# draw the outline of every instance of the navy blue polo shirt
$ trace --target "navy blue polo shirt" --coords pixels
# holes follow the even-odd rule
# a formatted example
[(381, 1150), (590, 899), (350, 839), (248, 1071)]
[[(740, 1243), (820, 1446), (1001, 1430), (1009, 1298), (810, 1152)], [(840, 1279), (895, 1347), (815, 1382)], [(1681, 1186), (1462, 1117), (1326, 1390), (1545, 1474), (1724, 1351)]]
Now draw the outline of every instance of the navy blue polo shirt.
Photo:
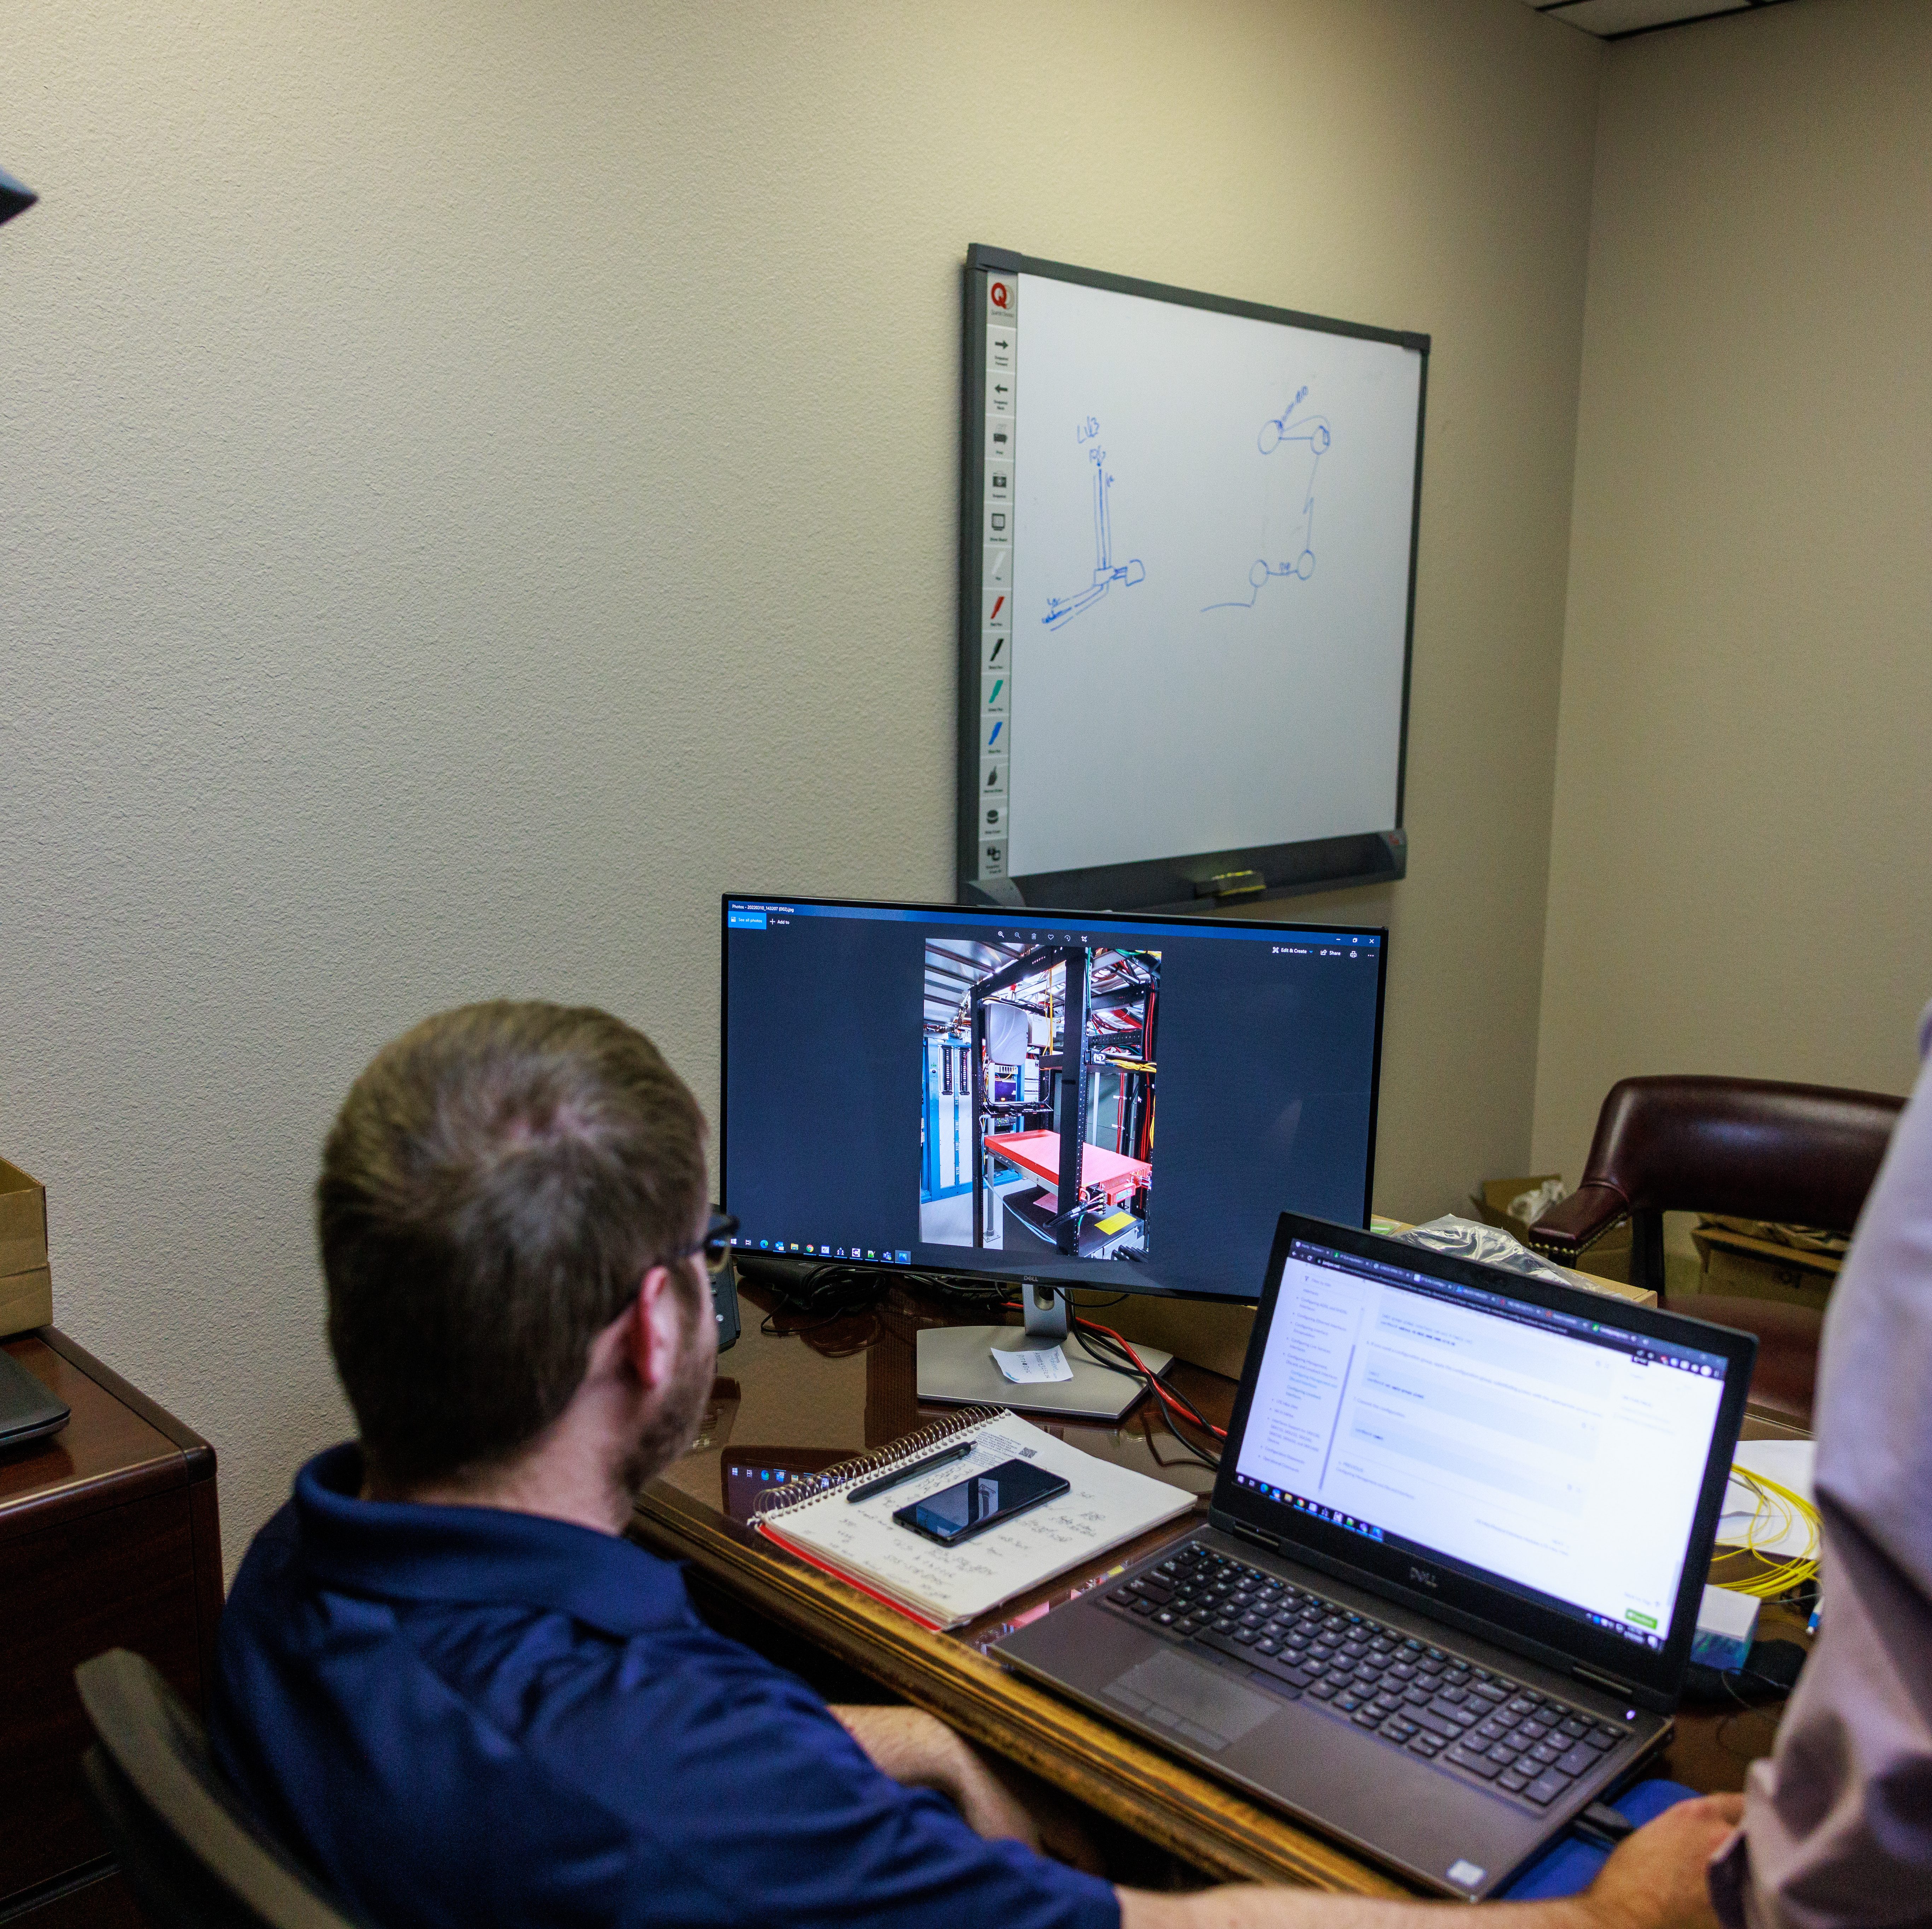
[(1011, 1843), (981, 1840), (937, 1793), (903, 1789), (878, 1770), (806, 1684), (699, 1620), (676, 1568), (614, 1536), (512, 1511), (362, 1501), (359, 1450), (342, 1446), (302, 1469), (290, 1502), (260, 1532), (242, 1566), (224, 1614), (210, 1730), (218, 1760), (272, 1829), (380, 1929), (488, 1929), (488, 1924), (568, 1925), (989, 1925), (1004, 1929), (1119, 1929), (1112, 1888)]

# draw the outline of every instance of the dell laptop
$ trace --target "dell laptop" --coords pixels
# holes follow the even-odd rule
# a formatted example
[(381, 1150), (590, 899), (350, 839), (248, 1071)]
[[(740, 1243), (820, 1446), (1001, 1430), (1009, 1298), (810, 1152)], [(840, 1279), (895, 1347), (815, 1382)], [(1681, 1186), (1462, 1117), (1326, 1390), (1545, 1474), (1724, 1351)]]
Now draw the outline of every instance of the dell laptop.
[(1319, 1220), (1282, 1214), (1205, 1528), (996, 1644), (1003, 1660), (1440, 1894), (1473, 1900), (1494, 1893), (1592, 1802), (1612, 1793), (1669, 1739), (1756, 1348), (1750, 1336), (1566, 1285), (1529, 1278)]

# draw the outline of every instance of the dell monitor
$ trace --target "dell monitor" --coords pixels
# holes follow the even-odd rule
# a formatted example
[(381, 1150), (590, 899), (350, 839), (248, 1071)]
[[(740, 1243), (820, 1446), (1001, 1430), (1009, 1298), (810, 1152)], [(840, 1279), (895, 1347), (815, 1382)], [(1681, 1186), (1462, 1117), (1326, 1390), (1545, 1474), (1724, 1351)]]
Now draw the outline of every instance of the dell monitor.
[[(1286, 1209), (1361, 1227), (1370, 1212), (1388, 941), (1385, 930), (1235, 920), (728, 896), (723, 900), (721, 1190), (742, 1253), (1021, 1282), (1034, 1343), (1065, 1334), (1066, 1288), (1252, 1300), (1258, 1296), (1278, 1216)], [(1013, 1396), (979, 1342), (953, 1340), (959, 1364), (978, 1363), (946, 1391), (922, 1352), (921, 1398)], [(1059, 1388), (1028, 1401), (1031, 1411), (1118, 1411), (1138, 1393), (1094, 1369), (1098, 1408)]]

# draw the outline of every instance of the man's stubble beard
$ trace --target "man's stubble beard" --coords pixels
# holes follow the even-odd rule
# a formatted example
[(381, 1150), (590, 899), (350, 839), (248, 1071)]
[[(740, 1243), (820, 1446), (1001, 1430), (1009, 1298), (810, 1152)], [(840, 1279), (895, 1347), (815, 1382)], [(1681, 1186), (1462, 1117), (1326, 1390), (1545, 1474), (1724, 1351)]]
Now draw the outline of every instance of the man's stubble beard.
[(685, 1325), (676, 1364), (639, 1437), (618, 1465), (616, 1477), (623, 1493), (634, 1500), (652, 1478), (689, 1448), (694, 1441), (714, 1378), (717, 1354), (716, 1325), (707, 1280), (690, 1304), (680, 1303)]

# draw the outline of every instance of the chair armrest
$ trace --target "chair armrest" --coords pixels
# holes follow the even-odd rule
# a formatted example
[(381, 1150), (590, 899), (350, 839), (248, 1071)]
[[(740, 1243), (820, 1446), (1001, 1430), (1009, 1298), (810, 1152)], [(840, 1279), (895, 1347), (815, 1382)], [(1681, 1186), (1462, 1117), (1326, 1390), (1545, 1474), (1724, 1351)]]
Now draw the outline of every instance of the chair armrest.
[(1529, 1228), (1529, 1243), (1533, 1249), (1568, 1264), (1629, 1214), (1629, 1204), (1621, 1191), (1607, 1184), (1594, 1183), (1582, 1185), (1576, 1192), (1547, 1210)]

